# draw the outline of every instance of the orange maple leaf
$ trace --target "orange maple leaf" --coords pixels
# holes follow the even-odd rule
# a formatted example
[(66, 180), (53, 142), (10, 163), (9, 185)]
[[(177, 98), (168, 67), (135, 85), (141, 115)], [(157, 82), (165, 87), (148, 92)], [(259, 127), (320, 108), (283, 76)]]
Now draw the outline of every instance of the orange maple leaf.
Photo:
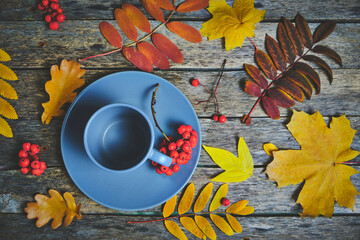
[(350, 149), (356, 130), (351, 129), (350, 122), (344, 115), (340, 117), (333, 118), (329, 129), (319, 111), (310, 116), (304, 112), (298, 112), (294, 110), (292, 118), (287, 127), (297, 141), (301, 146), (301, 150), (294, 150), (272, 151), (274, 159), (267, 167), (266, 172), (271, 180), (277, 181), (279, 188), (287, 185), (300, 183), (305, 180), (305, 183), (298, 197), (297, 202), (301, 204), (303, 209), (302, 217), (316, 217), (320, 215), (331, 217), (334, 211), (334, 202), (336, 201), (341, 207), (344, 206), (353, 210), (353, 206), (355, 202), (355, 196), (359, 193), (351, 182), (350, 177), (359, 172), (351, 167), (343, 164), (359, 155), (358, 151)]
[(53, 117), (62, 116), (65, 112), (60, 108), (67, 102), (73, 102), (77, 95), (74, 91), (78, 88), (84, 85), (85, 80), (80, 78), (85, 74), (85, 69), (80, 69), (80, 63), (73, 61), (68, 61), (64, 59), (61, 63), (60, 68), (56, 65), (52, 66), (50, 71), (51, 73), (52, 79), (45, 83), (45, 89), (48, 94), (50, 98), (48, 102), (42, 104), (44, 111), (42, 115), (41, 119), (43, 123), (49, 124), (52, 118)]

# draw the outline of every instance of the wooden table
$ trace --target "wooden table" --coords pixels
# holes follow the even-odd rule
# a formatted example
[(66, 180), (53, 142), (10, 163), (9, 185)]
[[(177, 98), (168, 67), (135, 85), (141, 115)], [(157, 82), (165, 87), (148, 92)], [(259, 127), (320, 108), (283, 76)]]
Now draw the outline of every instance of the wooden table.
[[(67, 18), (57, 31), (50, 31), (40, 16), (27, 20), (33, 14), (35, 0), (1, 0), (0, 15), (0, 47), (9, 53), (13, 60), (7, 64), (18, 74), (19, 81), (12, 83), (19, 95), (19, 99), (11, 101), (19, 116), (19, 120), (9, 120), (15, 137), (9, 140), (0, 135), (0, 239), (173, 239), (172, 235), (166, 230), (162, 222), (139, 224), (127, 224), (126, 221), (132, 221), (157, 218), (161, 216), (162, 206), (140, 212), (121, 212), (104, 207), (86, 197), (75, 185), (69, 177), (63, 163), (60, 148), (60, 134), (63, 117), (54, 118), (49, 125), (42, 125), (40, 118), (43, 110), (41, 103), (49, 100), (43, 85), (51, 78), (49, 68), (55, 64), (59, 65), (62, 59), (74, 60), (108, 51), (113, 49), (98, 31), (98, 24), (105, 19), (115, 24), (112, 11), (126, 1), (140, 7), (140, 1), (131, 0), (119, 1), (91, 0), (59, 1)], [(226, 149), (236, 154), (237, 141), (240, 136), (244, 138), (253, 156), (255, 166), (254, 175), (265, 179), (264, 168), (271, 160), (262, 149), (263, 142), (271, 142), (283, 149), (298, 149), (299, 146), (285, 126), (290, 120), (291, 110), (281, 109), (281, 120), (271, 120), (259, 106), (253, 114), (253, 122), (249, 127), (240, 123), (240, 117), (248, 111), (256, 99), (245, 93), (239, 83), (248, 77), (243, 68), (244, 63), (254, 63), (253, 47), (249, 40), (245, 40), (243, 47), (226, 52), (221, 39), (209, 41), (204, 37), (200, 44), (191, 44), (164, 29), (159, 30), (177, 44), (184, 53), (184, 64), (171, 64), (170, 70), (164, 71), (155, 69), (153, 73), (166, 79), (178, 87), (194, 105), (196, 99), (205, 99), (209, 96), (203, 89), (190, 87), (189, 80), (195, 77), (210, 88), (215, 82), (223, 60), (227, 59), (224, 75), (218, 91), (218, 98), (221, 111), (229, 119), (224, 125), (211, 120), (213, 107), (204, 112), (204, 105), (194, 106), (200, 122), (203, 136), (203, 144)], [(358, 0), (300, 1), (265, 0), (254, 3), (257, 8), (267, 10), (264, 21), (259, 24), (254, 41), (260, 49), (264, 49), (265, 34), (275, 37), (277, 23), (282, 16), (293, 19), (298, 11), (307, 19), (313, 29), (321, 22), (333, 20), (338, 23), (334, 32), (324, 43), (338, 52), (343, 59), (343, 68), (328, 60), (334, 74), (333, 85), (329, 84), (321, 69), (322, 92), (311, 99), (297, 104), (294, 109), (314, 113), (318, 108), (328, 122), (331, 116), (346, 114), (351, 123), (352, 128), (360, 130), (360, 72), (359, 68), (360, 44), (360, 4)], [(302, 208), (294, 203), (302, 185), (285, 187), (280, 189), (253, 177), (244, 182), (229, 184), (228, 197), (233, 201), (247, 199), (256, 212), (252, 215), (238, 218), (243, 227), (243, 233), (228, 237), (214, 226), (219, 239), (241, 239), (245, 237), (252, 239), (360, 239), (360, 196), (356, 196), (356, 204), (353, 212), (349, 209), (335, 206), (335, 212), (332, 218), (301, 219), (298, 213)], [(50, 187), (62, 193), (69, 191), (82, 206), (83, 220), (74, 220), (69, 227), (53, 230), (48, 224), (40, 229), (35, 226), (35, 220), (27, 220), (24, 211), (27, 202), (33, 201), (36, 193), (46, 194)], [(50, 149), (40, 157), (47, 162), (48, 168), (40, 177), (22, 174), (17, 167), (17, 154), (22, 144), (28, 140), (43, 146), (49, 145)], [(82, 62), (85, 71), (86, 86), (103, 76), (116, 72), (136, 69), (119, 53)], [(206, 153), (202, 151), (198, 166), (190, 182), (195, 183), (197, 192), (222, 170), (215, 165)], [(198, 29), (211, 16), (205, 9), (194, 13), (178, 14), (174, 18), (183, 20)], [(352, 145), (353, 149), (360, 150), (360, 136), (357, 132)], [(360, 173), (351, 178), (356, 188), (360, 191)], [(185, 230), (189, 238), (193, 239), (192, 235)], [(42, 42), (47, 43), (42, 47), (38, 46)], [(360, 165), (355, 165), (356, 170), (360, 170)], [(217, 188), (221, 183), (213, 183)], [(359, 156), (353, 161), (360, 161)]]

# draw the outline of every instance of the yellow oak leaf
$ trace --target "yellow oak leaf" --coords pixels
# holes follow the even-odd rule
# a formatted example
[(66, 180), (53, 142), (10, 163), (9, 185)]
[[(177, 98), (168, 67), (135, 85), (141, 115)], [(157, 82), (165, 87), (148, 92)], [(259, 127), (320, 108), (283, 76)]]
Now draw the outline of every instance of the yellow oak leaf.
[(206, 151), (210, 156), (215, 163), (221, 167), (225, 171), (212, 179), (212, 181), (225, 182), (240, 182), (245, 180), (252, 176), (253, 170), (253, 160), (248, 148), (243, 138), (241, 137), (238, 143), (238, 157), (237, 157), (229, 151), (218, 148), (209, 147), (202, 145)]
[(36, 226), (40, 228), (47, 223), (52, 219), (51, 227), (54, 229), (60, 226), (65, 215), (64, 223), (64, 227), (68, 226), (72, 221), (75, 216), (77, 220), (82, 218), (80, 211), (81, 204), (76, 205), (73, 197), (70, 193), (66, 192), (64, 194), (64, 199), (60, 193), (55, 190), (51, 189), (49, 191), (50, 198), (44, 195), (40, 194), (35, 195), (36, 202), (31, 202), (27, 204), (25, 211), (27, 214), (27, 218), (30, 219), (39, 218), (36, 222)]
[(208, 37), (209, 41), (215, 39), (225, 37), (225, 47), (227, 51), (232, 49), (238, 46), (241, 47), (245, 38), (248, 37), (255, 37), (254, 29), (256, 29), (255, 24), (263, 20), (266, 10), (259, 10), (254, 8), (254, 0), (235, 0), (232, 7), (228, 5), (225, 0), (210, 0), (208, 10), (213, 16), (213, 18), (203, 24), (200, 33), (205, 36)]
[(351, 129), (350, 122), (344, 115), (340, 117), (334, 117), (328, 128), (319, 110), (311, 116), (304, 112), (298, 112), (294, 110), (291, 120), (287, 127), (295, 139), (301, 146), (301, 150), (289, 150), (273, 151), (274, 159), (267, 167), (266, 172), (270, 179), (277, 182), (279, 188), (288, 185), (302, 183), (305, 179), (305, 183), (298, 197), (297, 202), (301, 204), (303, 208), (302, 217), (316, 217), (320, 215), (331, 217), (334, 211), (334, 202), (336, 201), (341, 207), (344, 206), (352, 209), (355, 202), (355, 196), (359, 193), (351, 182), (350, 177), (359, 172), (353, 168), (343, 164), (359, 155), (359, 152), (350, 148), (356, 130)]
[(72, 103), (78, 94), (74, 91), (85, 84), (85, 80), (80, 78), (85, 74), (85, 70), (80, 68), (80, 63), (73, 61), (68, 61), (64, 59), (61, 63), (60, 68), (56, 65), (52, 66), (50, 71), (51, 73), (52, 79), (45, 83), (45, 89), (48, 94), (50, 98), (48, 102), (42, 104), (44, 111), (41, 118), (42, 122), (46, 124), (49, 124), (52, 118), (55, 117), (64, 115), (64, 111), (60, 108), (67, 102)]

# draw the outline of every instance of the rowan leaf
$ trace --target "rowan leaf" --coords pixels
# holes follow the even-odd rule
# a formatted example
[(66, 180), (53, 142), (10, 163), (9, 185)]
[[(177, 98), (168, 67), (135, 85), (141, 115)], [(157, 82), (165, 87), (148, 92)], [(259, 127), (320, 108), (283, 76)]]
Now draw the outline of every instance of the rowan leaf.
[(195, 220), (195, 221), (198, 226), (202, 231), (205, 235), (211, 239), (216, 239), (216, 234), (214, 230), (210, 224), (207, 220), (207, 219), (201, 216), (197, 215), (196, 214), (194, 218)]
[(72, 221), (75, 216), (77, 219), (81, 219), (80, 208), (81, 204), (76, 205), (73, 197), (70, 193), (66, 192), (63, 194), (64, 198), (56, 190), (50, 189), (49, 192), (50, 198), (44, 195), (40, 194), (35, 195), (36, 202), (31, 202), (27, 204), (25, 211), (27, 214), (27, 218), (30, 219), (39, 218), (36, 222), (36, 226), (40, 228), (53, 219), (51, 226), (54, 229), (60, 226), (65, 215), (64, 224), (65, 227), (69, 225)]
[(150, 61), (147, 57), (138, 50), (132, 47), (127, 47), (122, 49), (122, 51), (125, 57), (138, 68), (144, 71), (151, 72), (153, 69), (152, 63)]
[(226, 209), (226, 213), (230, 213), (240, 215), (249, 215), (253, 213), (254, 212), (254, 208), (251, 206), (247, 206), (248, 202), (248, 200), (241, 200), (237, 202), (236, 202), (231, 205)]
[(0, 115), (4, 116), (5, 118), (12, 119), (18, 119), (18, 116), (15, 110), (12, 106), (12, 105), (2, 98), (0, 98)]
[(230, 225), (221, 217), (215, 214), (210, 214), (210, 217), (214, 224), (223, 232), (227, 235), (232, 236), (234, 233)]
[(267, 77), (273, 80), (275, 79), (277, 75), (277, 71), (272, 61), (268, 55), (263, 51), (260, 50), (256, 48), (255, 51), (255, 59), (257, 63), (261, 68)]
[(296, 27), (299, 33), (302, 38), (304, 45), (310, 50), (313, 45), (313, 37), (308, 24), (304, 17), (300, 14), (298, 12), (295, 18)]
[(225, 197), (226, 197), (228, 190), (228, 184), (224, 184), (220, 186), (212, 200), (209, 209), (209, 211), (212, 212), (219, 208), (221, 205), (221, 199)]
[(268, 35), (266, 33), (265, 43), (267, 51), (271, 57), (272, 60), (276, 67), (279, 71), (284, 71), (286, 68), (287, 63), (282, 51), (277, 41)]
[(344, 206), (352, 209), (355, 202), (355, 196), (359, 193), (351, 182), (350, 177), (359, 172), (352, 167), (342, 164), (358, 156), (360, 152), (350, 149), (356, 130), (351, 129), (350, 122), (344, 115), (340, 117), (333, 117), (329, 127), (328, 128), (322, 116), (318, 111), (312, 115), (302, 112), (298, 112), (294, 110), (291, 120), (287, 127), (301, 147), (301, 150), (291, 150), (273, 151), (274, 159), (267, 167), (266, 172), (270, 179), (278, 183), (279, 188), (292, 184), (297, 184), (306, 181), (298, 197), (297, 202), (301, 204), (303, 209), (302, 217), (316, 217), (320, 215), (331, 217), (334, 211), (334, 200), (338, 203), (340, 207)]
[(302, 102), (304, 101), (304, 94), (300, 87), (296, 84), (286, 78), (282, 77), (276, 81), (275, 85), (284, 91), (296, 100)]
[(289, 70), (283, 74), (283, 77), (291, 81), (297, 85), (306, 93), (309, 98), (311, 98), (313, 89), (312, 85), (311, 85), (309, 80), (302, 74), (299, 72), (291, 70)]
[(186, 240), (188, 239), (185, 234), (181, 229), (176, 222), (169, 220), (165, 220), (164, 222), (165, 226), (169, 232), (177, 238), (181, 240)]
[(255, 66), (247, 64), (244, 64), (245, 69), (247, 72), (252, 78), (260, 87), (264, 89), (267, 88), (268, 84), (268, 82), (259, 69)]
[(191, 207), (192, 202), (194, 197), (195, 187), (193, 183), (191, 183), (186, 189), (184, 194), (179, 203), (178, 207), (178, 211), (180, 215), (181, 215), (189, 211)]
[(50, 70), (51, 75), (52, 79), (46, 82), (45, 87), (46, 92), (48, 93), (50, 98), (48, 102), (42, 104), (44, 111), (41, 118), (42, 123), (49, 124), (53, 116), (54, 117), (64, 115), (64, 111), (60, 108), (67, 102), (72, 103), (78, 94), (74, 91), (85, 84), (85, 80), (80, 78), (85, 74), (85, 70), (80, 68), (80, 63), (73, 61), (68, 61), (64, 59), (61, 63), (60, 68), (56, 65), (53, 65)]
[(326, 46), (322, 45), (316, 45), (315, 47), (311, 49), (312, 51), (316, 53), (323, 54), (333, 59), (334, 60), (342, 67), (342, 60), (340, 56), (337, 52)]
[(179, 48), (171, 41), (166, 37), (164, 35), (157, 33), (153, 33), (155, 34), (152, 34), (151, 38), (155, 46), (166, 56), (171, 60), (176, 63), (182, 63), (184, 59), (183, 56), (183, 55)]
[(211, 182), (209, 182), (201, 192), (194, 205), (194, 212), (197, 213), (202, 211), (205, 207), (209, 200), (210, 199), (213, 188), (213, 183)]
[(117, 8), (114, 11), (114, 15), (117, 22), (119, 26), (124, 33), (130, 40), (135, 41), (137, 40), (137, 30), (134, 23), (131, 20), (123, 9)]
[(256, 97), (260, 97), (261, 95), (261, 90), (259, 86), (255, 83), (251, 81), (245, 81), (244, 88), (245, 92), (246, 92), (251, 95)]
[(295, 105), (295, 102), (291, 96), (284, 91), (277, 87), (273, 87), (269, 89), (268, 89), (267, 93), (269, 97), (273, 99), (279, 107), (289, 108)]
[(165, 22), (164, 15), (157, 2), (155, 1), (157, 0), (141, 0), (141, 3), (142, 5), (146, 10), (149, 14), (157, 20), (163, 22)]
[(213, 16), (213, 18), (203, 24), (200, 33), (208, 38), (209, 41), (215, 39), (225, 37), (225, 47), (227, 51), (237, 47), (241, 47), (245, 38), (248, 37), (255, 37), (254, 30), (256, 29), (255, 24), (263, 20), (266, 10), (259, 10), (254, 8), (254, 0), (235, 0), (232, 7), (227, 4), (225, 0), (210, 0), (208, 10)]
[(334, 30), (336, 26), (336, 23), (334, 22), (324, 22), (326, 23), (321, 23), (315, 30), (313, 35), (314, 43), (321, 42), (319, 41), (323, 40), (329, 36)]
[(169, 0), (156, 0), (156, 1), (160, 8), (162, 8), (166, 10), (174, 10), (174, 6), (172, 4)]
[(296, 57), (296, 53), (293, 45), (286, 32), (286, 29), (283, 23), (281, 21), (278, 25), (277, 32), (277, 38), (279, 42), (281, 48), (283, 52), (285, 58), (288, 63), (292, 64), (294, 61)]
[(163, 217), (166, 218), (170, 216), (174, 211), (176, 206), (177, 196), (178, 195), (174, 195), (174, 197), (167, 201), (164, 206), (163, 211)]
[(1, 49), (0, 50), (0, 61), (2, 62), (11, 61), (11, 58), (8, 53)]
[(190, 12), (200, 10), (208, 6), (209, 4), (209, 0), (187, 0), (182, 3), (176, 8), (176, 11), (181, 12)]
[(229, 223), (233, 230), (237, 233), (241, 233), (242, 231), (242, 227), (239, 222), (238, 222), (236, 218), (229, 214), (226, 214), (226, 217)]
[(271, 98), (267, 96), (263, 96), (265, 97), (262, 97), (261, 102), (267, 114), (273, 119), (279, 119), (280, 117), (280, 112), (278, 107), (275, 101)]
[(191, 26), (182, 22), (174, 21), (173, 21), (166, 24), (167, 28), (174, 33), (188, 41), (195, 43), (198, 43), (202, 41), (202, 38), (200, 33), (198, 30)]
[(200, 239), (206, 239), (206, 237), (205, 235), (197, 225), (193, 219), (189, 217), (180, 217), (180, 221), (183, 226), (191, 233), (195, 236)]
[(282, 19), (287, 32), (290, 39), (293, 45), (298, 56), (302, 56), (304, 49), (304, 45), (302, 41), (299, 33), (295, 27), (288, 19), (283, 17)]
[(12, 130), (10, 126), (7, 122), (7, 121), (0, 117), (0, 134), (8, 138), (13, 138), (13, 135)]
[(150, 23), (144, 14), (136, 7), (131, 4), (127, 3), (123, 3), (122, 6), (123, 11), (125, 11), (127, 15), (133, 24), (141, 30), (145, 32), (151, 32), (151, 27)]
[(309, 79), (311, 80), (311, 83), (312, 85), (315, 89), (315, 94), (319, 94), (321, 89), (320, 78), (318, 74), (312, 67), (305, 63), (299, 62), (298, 62), (294, 64), (292, 69), (297, 71), (303, 74)]
[(102, 34), (109, 42), (109, 43), (118, 48), (121, 48), (122, 46), (122, 38), (118, 31), (116, 30), (114, 26), (109, 23), (105, 21), (99, 24), (99, 28)]
[(252, 176), (253, 168), (253, 160), (248, 148), (243, 138), (241, 137), (238, 143), (238, 157), (228, 151), (218, 148), (209, 147), (202, 145), (206, 151), (210, 156), (215, 163), (221, 167), (225, 171), (219, 175), (212, 179), (212, 181), (227, 182), (240, 182), (245, 180)]
[(138, 42), (137, 45), (138, 50), (150, 61), (152, 65), (156, 66), (161, 69), (164, 70), (169, 69), (170, 67), (170, 63), (167, 57), (158, 49), (153, 45), (147, 42)]
[(278, 149), (274, 144), (270, 143), (265, 143), (264, 145), (263, 143), (263, 148), (266, 153), (270, 156), (273, 157), (273, 153), (274, 151), (278, 151)]
[(7, 79), (5, 80), (10, 80), (15, 81), (13, 80), (18, 80), (18, 79), (16, 75), (13, 71), (12, 69), (1, 63), (0, 64), (0, 78)]
[(18, 99), (18, 96), (15, 89), (8, 83), (5, 81), (1, 79), (0, 80), (0, 96), (2, 96), (9, 99)]
[(329, 79), (330, 84), (332, 83), (333, 79), (333, 74), (331, 69), (329, 65), (322, 59), (316, 56), (312, 55), (305, 55), (307, 56), (303, 56), (303, 58), (304, 60), (312, 62), (320, 66), (324, 70), (327, 75)]

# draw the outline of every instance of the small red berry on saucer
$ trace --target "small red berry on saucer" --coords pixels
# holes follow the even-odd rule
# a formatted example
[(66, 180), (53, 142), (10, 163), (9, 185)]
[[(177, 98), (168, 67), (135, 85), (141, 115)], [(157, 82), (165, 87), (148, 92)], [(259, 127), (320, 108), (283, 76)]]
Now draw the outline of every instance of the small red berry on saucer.
[(22, 147), (23, 147), (23, 150), (28, 151), (30, 151), (31, 145), (31, 143), (27, 142), (28, 143), (24, 143)]
[(28, 156), (28, 155), (27, 151), (24, 150), (20, 150), (19, 153), (19, 157), (22, 158), (27, 158)]
[(163, 154), (167, 154), (167, 148), (165, 147), (161, 147), (159, 151), (163, 153)]
[(226, 198), (222, 198), (221, 200), (221, 204), (224, 206), (229, 206), (230, 204), (230, 200)]
[(176, 142), (176, 146), (180, 148), (182, 145), (183, 145), (184, 141), (183, 139), (178, 139)]
[(158, 164), (157, 162), (153, 161), (151, 161), (151, 164), (156, 167)]
[(221, 123), (225, 123), (227, 119), (226, 120), (226, 116), (222, 115), (219, 117), (219, 122)]
[(174, 173), (173, 172), (169, 167), (168, 170), (164, 173), (168, 176), (170, 176)]
[(178, 151), (174, 150), (172, 152), (171, 150), (170, 157), (173, 158), (177, 158), (179, 155)]
[(162, 170), (161, 169), (157, 167), (156, 170), (157, 173), (159, 174), (163, 174)]
[(179, 134), (181, 135), (182, 134), (186, 131), (186, 126), (184, 125), (180, 125), (178, 129), (177, 129)]
[(186, 125), (186, 131), (190, 133), (192, 130), (193, 130), (191, 125)]
[(161, 164), (160, 169), (163, 173), (166, 173), (168, 170), (170, 168), (162, 165)]
[(193, 130), (189, 133), (191, 133), (191, 135), (197, 136), (198, 134), (196, 130)]
[(212, 118), (213, 118), (214, 121), (218, 121), (219, 120), (219, 116), (216, 114), (214, 114)]
[(32, 144), (31, 147), (31, 151), (33, 154), (37, 154), (40, 150), (40, 146), (36, 144)]
[(22, 166), (21, 171), (23, 174), (26, 174), (31, 170), (27, 167), (23, 167)]
[(191, 85), (195, 87), (199, 86), (200, 83), (198, 79), (194, 79), (191, 81)]
[(182, 134), (182, 137), (185, 139), (189, 139), (191, 135), (190, 132), (186, 131)]
[(178, 164), (174, 164), (172, 167), (173, 172), (175, 172), (175, 173), (179, 171), (180, 170), (180, 166)]
[(168, 146), (168, 148), (171, 152), (172, 151), (176, 149), (176, 143), (175, 142), (171, 142)]

